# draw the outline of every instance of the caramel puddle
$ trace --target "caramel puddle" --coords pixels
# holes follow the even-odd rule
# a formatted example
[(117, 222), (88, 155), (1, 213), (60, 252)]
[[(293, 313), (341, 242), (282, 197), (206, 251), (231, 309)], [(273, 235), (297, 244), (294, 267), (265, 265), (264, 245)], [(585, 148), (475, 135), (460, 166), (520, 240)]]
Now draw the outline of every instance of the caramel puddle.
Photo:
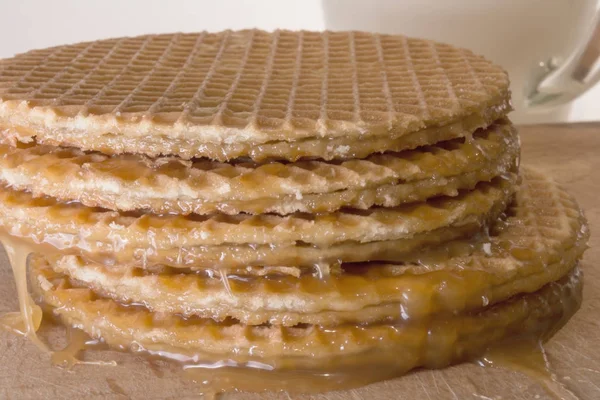
[(117, 365), (116, 361), (85, 361), (79, 358), (79, 355), (92, 346), (96, 345), (98, 342), (92, 339), (84, 332), (78, 329), (67, 326), (66, 328), (67, 344), (62, 350), (51, 352), (51, 358), (52, 364), (61, 367), (68, 369), (72, 368), (76, 365), (116, 366)]
[(573, 393), (565, 384), (559, 381), (557, 375), (552, 372), (551, 366), (541, 340), (535, 338), (527, 337), (508, 341), (500, 344), (489, 349), (476, 363), (481, 366), (487, 368), (501, 368), (521, 373), (527, 376), (541, 385), (549, 396), (558, 400), (579, 400), (578, 396)]

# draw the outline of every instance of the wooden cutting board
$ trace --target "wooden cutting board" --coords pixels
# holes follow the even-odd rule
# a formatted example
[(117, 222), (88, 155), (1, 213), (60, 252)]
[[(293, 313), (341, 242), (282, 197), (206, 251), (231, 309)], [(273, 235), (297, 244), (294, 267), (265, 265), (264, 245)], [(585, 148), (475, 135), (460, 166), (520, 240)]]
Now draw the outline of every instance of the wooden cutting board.
[[(592, 229), (591, 247), (586, 253), (582, 264), (585, 272), (584, 304), (576, 316), (546, 346), (548, 360), (557, 379), (565, 388), (560, 388), (558, 398), (573, 399), (600, 399), (600, 268), (594, 264), (600, 256), (600, 237), (595, 234), (600, 231), (600, 124), (579, 124), (575, 125), (530, 126), (521, 128), (523, 145), (522, 162), (548, 171), (574, 194), (586, 212)], [(7, 333), (0, 333), (0, 399), (168, 399), (187, 399), (200, 398), (197, 386), (178, 377), (160, 372), (149, 362), (126, 355), (116, 353), (109, 355), (121, 364), (116, 367), (77, 366), (72, 371), (50, 366), (49, 357), (39, 352), (31, 343)], [(554, 399), (539, 381), (515, 371), (492, 368), (483, 368), (473, 364), (464, 364), (443, 370), (433, 371), (419, 371), (397, 379), (372, 385), (356, 390), (309, 396), (289, 396), (284, 393), (252, 394), (227, 394), (222, 399), (320, 399), (324, 400), (353, 399), (480, 399)], [(5, 255), (0, 252), (0, 311), (17, 310), (16, 293)]]

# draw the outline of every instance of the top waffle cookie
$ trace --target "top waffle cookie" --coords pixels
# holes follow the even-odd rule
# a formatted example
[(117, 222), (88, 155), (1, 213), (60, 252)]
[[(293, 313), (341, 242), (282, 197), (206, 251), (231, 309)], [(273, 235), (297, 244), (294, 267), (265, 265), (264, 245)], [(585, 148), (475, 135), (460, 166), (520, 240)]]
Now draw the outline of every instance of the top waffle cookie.
[(204, 156), (203, 145), (267, 144), (315, 139), (386, 137), (399, 137), (413, 132), (455, 124), (470, 118), (485, 120), (485, 114), (508, 112), (509, 82), (504, 70), (469, 51), (434, 42), (401, 36), (353, 32), (303, 32), (246, 30), (209, 33), (155, 35), (98, 41), (32, 51), (0, 62), (0, 129), (17, 137), (36, 137), (38, 141), (102, 151), (112, 147), (118, 152), (136, 152), (150, 155), (175, 154), (186, 158)]

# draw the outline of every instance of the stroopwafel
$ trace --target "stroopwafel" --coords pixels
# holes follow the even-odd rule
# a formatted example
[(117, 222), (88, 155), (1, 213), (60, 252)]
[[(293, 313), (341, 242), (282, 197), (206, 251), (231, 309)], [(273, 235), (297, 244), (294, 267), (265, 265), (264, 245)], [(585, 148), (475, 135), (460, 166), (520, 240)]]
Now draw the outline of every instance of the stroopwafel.
[[(432, 130), (473, 118), (480, 128), (488, 113), (508, 112), (509, 88), (507, 75), (502, 69), (469, 51), (438, 43), (395, 35), (384, 35), (356, 32), (267, 32), (252, 30), (233, 32), (157, 35), (99, 41), (32, 51), (0, 62), (0, 124), (9, 136), (34, 137), (41, 143), (57, 144), (112, 153), (127, 152), (151, 155), (172, 154), (186, 158), (207, 156), (203, 145), (250, 143), (254, 146), (278, 141), (289, 142), (310, 138), (343, 138), (398, 137), (426, 129)], [(234, 157), (251, 155), (238, 152)]]

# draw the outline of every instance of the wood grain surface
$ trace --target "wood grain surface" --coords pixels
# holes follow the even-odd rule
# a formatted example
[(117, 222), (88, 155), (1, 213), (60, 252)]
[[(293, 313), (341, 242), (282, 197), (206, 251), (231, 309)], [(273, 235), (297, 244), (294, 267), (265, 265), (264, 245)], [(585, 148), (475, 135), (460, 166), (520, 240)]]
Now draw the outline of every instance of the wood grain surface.
[[(585, 272), (584, 304), (576, 316), (546, 346), (549, 361), (553, 372), (566, 389), (559, 397), (591, 400), (600, 398), (600, 270), (595, 263), (600, 256), (600, 241), (596, 233), (600, 231), (600, 124), (530, 126), (521, 128), (523, 145), (522, 162), (546, 170), (574, 194), (584, 209), (591, 225), (592, 237), (582, 264)], [(173, 374), (158, 372), (152, 363), (127, 355), (112, 353), (105, 356), (116, 359), (120, 365), (115, 367), (77, 366), (70, 371), (50, 366), (49, 357), (39, 352), (31, 343), (7, 333), (0, 333), (0, 399), (173, 399), (187, 399), (202, 398), (196, 385)], [(538, 381), (515, 371), (492, 368), (483, 368), (473, 364), (463, 364), (443, 370), (416, 372), (394, 380), (371, 385), (360, 389), (314, 395), (294, 396), (283, 393), (250, 394), (234, 393), (224, 395), (222, 399), (320, 399), (324, 400), (351, 399), (355, 400), (368, 399), (543, 399), (553, 398)], [(4, 252), (0, 256), (0, 311), (17, 310), (16, 291)]]

